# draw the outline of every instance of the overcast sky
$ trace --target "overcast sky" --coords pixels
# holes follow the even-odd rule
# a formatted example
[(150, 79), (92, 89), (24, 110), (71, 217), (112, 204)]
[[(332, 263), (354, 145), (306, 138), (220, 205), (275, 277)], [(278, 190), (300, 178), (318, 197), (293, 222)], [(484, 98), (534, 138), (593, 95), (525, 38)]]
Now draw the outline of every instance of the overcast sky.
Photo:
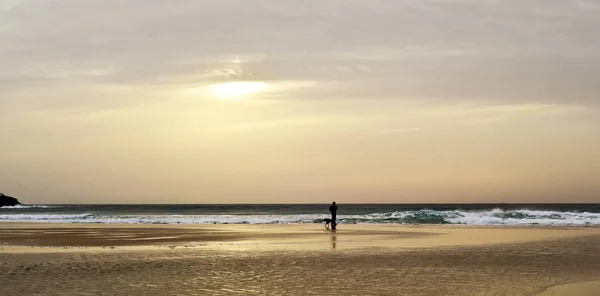
[(0, 192), (18, 197), (27, 203), (219, 203), (380, 202), (600, 202), (600, 2), (595, 0), (371, 0), (223, 0), (215, 1), (101, 0), (0, 0)]

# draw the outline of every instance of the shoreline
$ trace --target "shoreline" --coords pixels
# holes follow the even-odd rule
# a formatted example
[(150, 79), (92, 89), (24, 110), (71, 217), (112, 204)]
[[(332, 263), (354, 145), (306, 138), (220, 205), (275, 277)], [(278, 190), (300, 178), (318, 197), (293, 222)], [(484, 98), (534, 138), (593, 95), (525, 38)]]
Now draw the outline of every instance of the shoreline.
[(588, 281), (573, 283), (552, 286), (541, 292), (534, 295), (535, 296), (558, 296), (562, 295), (575, 296), (580, 296), (597, 295), (600, 290), (600, 280), (595, 281)]
[(222, 225), (144, 224), (71, 224), (37, 223), (8, 223), (0, 223), (0, 252), (42, 252), (72, 250), (128, 250), (178, 248), (207, 248), (253, 250), (328, 250), (334, 248), (338, 250), (368, 249), (373, 248), (390, 250), (420, 248), (515, 244), (600, 235), (600, 228), (590, 227), (579, 227), (535, 226), (531, 227), (515, 226), (429, 225), (363, 224), (345, 224), (335, 232), (328, 231), (321, 224), (261, 224), (257, 225), (237, 224)]

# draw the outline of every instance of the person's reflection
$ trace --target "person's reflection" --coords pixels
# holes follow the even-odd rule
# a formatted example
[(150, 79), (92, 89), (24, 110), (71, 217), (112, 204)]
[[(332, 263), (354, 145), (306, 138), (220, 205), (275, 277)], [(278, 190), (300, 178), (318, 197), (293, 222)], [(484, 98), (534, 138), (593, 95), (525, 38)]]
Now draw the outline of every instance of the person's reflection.
[(335, 233), (332, 233), (331, 238), (332, 249), (335, 249), (336, 248), (337, 238)]

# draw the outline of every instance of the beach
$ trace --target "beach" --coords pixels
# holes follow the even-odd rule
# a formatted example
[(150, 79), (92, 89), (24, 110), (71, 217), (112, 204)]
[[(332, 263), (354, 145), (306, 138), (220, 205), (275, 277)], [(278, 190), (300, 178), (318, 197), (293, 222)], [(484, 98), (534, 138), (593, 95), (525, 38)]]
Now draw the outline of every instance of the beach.
[(600, 276), (600, 229), (581, 227), (489, 227), (462, 226), (344, 225), (334, 234), (317, 224), (274, 225), (125, 225), (89, 224), (1, 223), (0, 231), (0, 295), (230, 295), (243, 294), (266, 295), (597, 295)]

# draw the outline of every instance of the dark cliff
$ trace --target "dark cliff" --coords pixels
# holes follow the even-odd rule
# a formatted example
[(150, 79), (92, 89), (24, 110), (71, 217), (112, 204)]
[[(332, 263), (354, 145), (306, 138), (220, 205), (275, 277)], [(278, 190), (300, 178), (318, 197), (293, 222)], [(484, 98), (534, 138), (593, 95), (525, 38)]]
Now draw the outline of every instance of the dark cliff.
[(12, 206), (19, 205), (20, 203), (17, 199), (0, 193), (0, 207), (8, 206)]

